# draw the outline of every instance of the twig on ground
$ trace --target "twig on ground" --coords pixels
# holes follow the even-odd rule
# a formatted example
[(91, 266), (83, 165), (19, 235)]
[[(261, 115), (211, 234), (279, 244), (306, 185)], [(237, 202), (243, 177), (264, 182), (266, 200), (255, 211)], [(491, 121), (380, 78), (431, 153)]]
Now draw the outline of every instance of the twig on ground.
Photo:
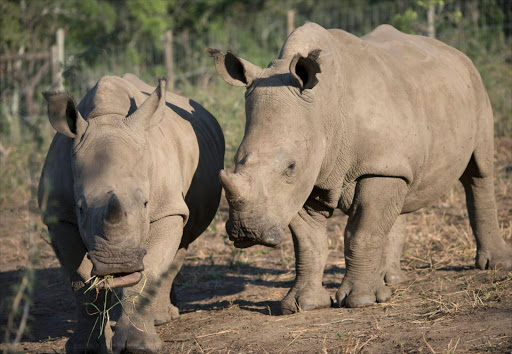
[(280, 354), (282, 354), (286, 348), (287, 348), (292, 344), (296, 341), (295, 340), (299, 338), (302, 334), (303, 333), (299, 333), (294, 339), (293, 337), (293, 340), (286, 345), (279, 353)]
[(423, 340), (431, 352), (432, 354), (436, 354), (436, 352), (435, 351), (427, 341), (425, 337), (425, 333), (422, 333), (422, 336)]

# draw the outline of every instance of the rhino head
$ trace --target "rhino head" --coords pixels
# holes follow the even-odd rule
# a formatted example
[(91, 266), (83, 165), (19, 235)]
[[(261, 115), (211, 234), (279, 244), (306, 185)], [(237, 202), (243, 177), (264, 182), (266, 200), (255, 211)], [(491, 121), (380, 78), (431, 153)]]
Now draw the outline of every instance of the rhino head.
[(83, 241), (88, 251), (88, 256), (93, 264), (92, 276), (116, 275), (114, 286), (132, 286), (141, 279), (141, 272), (144, 268), (143, 259), (146, 253), (144, 245), (148, 236), (150, 221), (149, 217), (150, 187), (152, 164), (148, 152), (148, 129), (161, 121), (164, 115), (165, 105), (165, 80), (159, 80), (159, 87), (137, 108), (134, 99), (123, 93), (122, 89), (108, 81), (102, 86), (109, 86), (110, 93), (120, 101), (126, 101), (124, 105), (101, 97), (99, 93), (101, 80), (95, 88), (96, 96), (96, 107), (91, 110), (102, 111), (99, 115), (89, 114), (87, 121), (82, 116), (70, 95), (63, 93), (44, 92), (43, 94), (48, 103), (48, 113), (51, 124), (57, 131), (73, 140), (72, 157), (72, 172), (74, 183), (75, 210), (78, 227)]
[(230, 208), (229, 220), (226, 225), (227, 232), (236, 247), (247, 247), (257, 244), (276, 247), (283, 239), (285, 229), (306, 201), (314, 186), (322, 164), (326, 143), (319, 117), (322, 113), (317, 98), (318, 74), (320, 73), (319, 50), (315, 50), (303, 55), (299, 53), (291, 58), (274, 60), (267, 68), (262, 69), (230, 52), (225, 55), (216, 49), (207, 49), (207, 54), (213, 57), (218, 74), (230, 85), (246, 87), (246, 125), (243, 139), (235, 157), (235, 173), (220, 171), (220, 177)]

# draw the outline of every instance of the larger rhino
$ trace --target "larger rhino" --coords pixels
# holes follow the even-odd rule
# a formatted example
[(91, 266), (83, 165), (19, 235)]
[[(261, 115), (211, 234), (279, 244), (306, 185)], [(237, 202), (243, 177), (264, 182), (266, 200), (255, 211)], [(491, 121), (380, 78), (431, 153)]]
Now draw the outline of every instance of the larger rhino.
[[(218, 175), (223, 166), (224, 140), (222, 132), (215, 118), (196, 102), (165, 91), (165, 80), (160, 80), (158, 88), (151, 87), (132, 75), (127, 73), (123, 78), (111, 76), (102, 77), (76, 107), (72, 97), (65, 93), (45, 92), (50, 122), (57, 131), (49, 150), (40, 180), (39, 201), (54, 249), (62, 266), (70, 278), (77, 305), (77, 322), (73, 334), (66, 344), (67, 352), (99, 351), (107, 349), (97, 341), (104, 319), (97, 311), (116, 305), (108, 315), (117, 322), (112, 340), (113, 352), (136, 351), (156, 352), (162, 345), (153, 325), (167, 322), (179, 313), (169, 300), (172, 283), (183, 262), (187, 248), (208, 226), (215, 214), (220, 200), (221, 188)], [(113, 288), (115, 292), (87, 290), (91, 285), (85, 282), (92, 276), (112, 276), (97, 284), (97, 288)], [(106, 292), (111, 298), (104, 299)]]
[(236, 247), (246, 247), (256, 244), (276, 246), (283, 240), (284, 230), (289, 226), (293, 237), (296, 260), (296, 280), (281, 304), (283, 313), (331, 306), (331, 299), (321, 283), (327, 255), (326, 221), (337, 207), (349, 216), (345, 234), (346, 273), (335, 297), (339, 306), (359, 307), (389, 300), (391, 293), (385, 282), (392, 283), (404, 279), (399, 264), (404, 238), (403, 215), (428, 205), (440, 197), (459, 179), (464, 186), (471, 225), (477, 242), (476, 267), (512, 269), (512, 248), (501, 238), (497, 218), (493, 180), (493, 118), (491, 106), (480, 76), (470, 59), (457, 50), (434, 39), (402, 33), (389, 25), (383, 25), (361, 38), (338, 29), (326, 29), (314, 23), (307, 23), (294, 31), (285, 41), (278, 58), (262, 69), (230, 52), (226, 54), (210, 48), (206, 53), (213, 57), (217, 72), (227, 83), (246, 88), (246, 126), (244, 136), (236, 155), (234, 173), (222, 171), (220, 175), (230, 206), (230, 213), (226, 228)]

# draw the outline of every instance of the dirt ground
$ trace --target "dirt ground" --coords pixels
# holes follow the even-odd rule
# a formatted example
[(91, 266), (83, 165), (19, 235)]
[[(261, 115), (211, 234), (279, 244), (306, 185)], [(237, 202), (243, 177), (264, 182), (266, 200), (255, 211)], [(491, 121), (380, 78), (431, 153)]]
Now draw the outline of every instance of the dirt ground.
[[(273, 249), (258, 246), (243, 250), (234, 249), (227, 238), (224, 227), (227, 216), (227, 203), (223, 200), (217, 216), (207, 232), (194, 243), (176, 283), (181, 317), (156, 329), (164, 342), (162, 353), (344, 353), (367, 352), (374, 353), (415, 352), (489, 352), (512, 353), (512, 272), (478, 271), (473, 266), (476, 247), (469, 225), (461, 186), (456, 186), (434, 205), (408, 216), (408, 235), (401, 263), (410, 280), (394, 287), (391, 302), (361, 309), (332, 308), (303, 312), (288, 316), (276, 316), (277, 306), (294, 280), (294, 257), (291, 237), (280, 247)], [(23, 277), (30, 249), (34, 251), (36, 284), (34, 288), (27, 330), (18, 349), (25, 352), (63, 352), (65, 342), (72, 332), (74, 307), (69, 286), (62, 274), (37, 214), (27, 212), (32, 200), (16, 206), (0, 205), (0, 317), (3, 331), (13, 302), (14, 292)], [(512, 243), (512, 139), (502, 138), (496, 142), (496, 190), (502, 236)], [(336, 212), (329, 224), (329, 256), (323, 282), (333, 297), (344, 273), (343, 234), (346, 217)]]

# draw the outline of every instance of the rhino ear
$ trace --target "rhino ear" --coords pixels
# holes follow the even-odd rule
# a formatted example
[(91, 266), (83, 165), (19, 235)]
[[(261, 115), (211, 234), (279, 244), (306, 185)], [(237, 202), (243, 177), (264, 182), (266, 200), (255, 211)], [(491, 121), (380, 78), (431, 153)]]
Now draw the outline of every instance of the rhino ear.
[(58, 92), (50, 92), (46, 91), (42, 93), (48, 104), (48, 114), (51, 125), (53, 126), (55, 130), (64, 135), (71, 138), (75, 138), (82, 135), (87, 126), (87, 122), (82, 117), (80, 113), (77, 109), (73, 98), (69, 94)]
[(225, 56), (223, 53), (216, 49), (206, 48), (206, 54), (215, 59), (214, 60), (216, 70), (221, 77), (228, 83), (235, 86), (246, 87), (250, 86), (254, 79), (258, 76), (262, 69), (255, 65), (245, 60), (240, 58), (229, 50)]
[(290, 72), (295, 82), (301, 90), (314, 88), (318, 82), (316, 75), (321, 72), (321, 71), (318, 59), (321, 50), (312, 50), (305, 59), (301, 54), (297, 53), (293, 58), (290, 64)]
[(125, 118), (125, 123), (133, 129), (135, 130), (144, 131), (149, 129), (150, 127), (155, 126), (160, 123), (164, 116), (166, 104), (166, 78), (159, 78), (159, 84), (154, 91), (141, 105), (135, 112)]

